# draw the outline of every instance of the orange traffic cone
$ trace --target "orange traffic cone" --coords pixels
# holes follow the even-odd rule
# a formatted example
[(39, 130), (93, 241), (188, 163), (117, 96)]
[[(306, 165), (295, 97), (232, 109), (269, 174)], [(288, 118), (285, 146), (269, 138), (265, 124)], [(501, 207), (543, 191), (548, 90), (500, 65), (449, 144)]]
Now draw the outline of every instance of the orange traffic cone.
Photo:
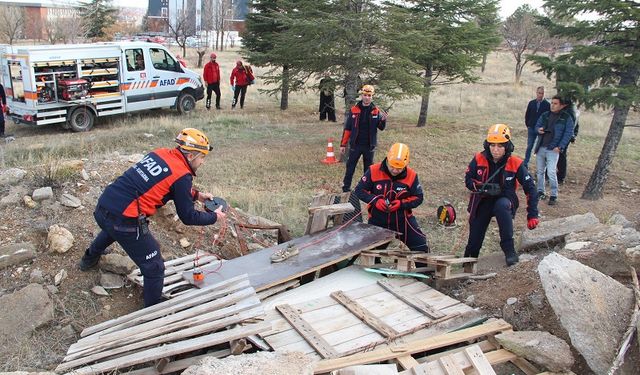
[(329, 138), (328, 141), (326, 157), (320, 161), (323, 163), (326, 164), (334, 164), (339, 162), (336, 158), (334, 154), (333, 143), (333, 138)]

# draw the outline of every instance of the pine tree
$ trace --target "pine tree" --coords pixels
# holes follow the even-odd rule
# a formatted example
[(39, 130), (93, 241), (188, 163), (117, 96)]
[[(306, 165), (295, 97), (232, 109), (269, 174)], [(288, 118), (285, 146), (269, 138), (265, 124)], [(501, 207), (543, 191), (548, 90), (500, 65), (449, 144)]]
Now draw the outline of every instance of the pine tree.
[(78, 10), (83, 20), (86, 32), (86, 37), (94, 39), (102, 39), (106, 37), (105, 30), (114, 23), (117, 11), (117, 9), (113, 7), (111, 0), (91, 0), (87, 2), (81, 2), (78, 8)]
[(421, 72), (415, 75), (413, 87), (418, 83), (421, 87), (412, 90), (413, 94), (422, 94), (422, 101), (417, 126), (426, 126), (430, 94), (434, 86), (462, 82), (472, 82), (478, 79), (471, 71), (482, 63), (483, 56), (498, 45), (499, 39), (496, 29), (497, 21), (489, 22), (488, 20), (497, 20), (497, 0), (480, 0), (476, 1), (462, 0), (443, 1), (410, 0), (405, 6), (392, 8), (393, 26), (389, 28), (389, 38), (388, 47), (394, 56), (405, 56), (419, 68)]
[[(588, 109), (593, 107), (612, 108), (613, 114), (609, 129), (596, 165), (581, 198), (594, 200), (602, 197), (605, 184), (631, 108), (637, 108), (640, 98), (640, 89), (638, 82), (640, 75), (640, 7), (637, 2), (621, 0), (547, 0), (545, 4), (552, 17), (543, 18), (540, 23), (554, 36), (574, 38), (586, 42), (581, 45), (574, 45), (570, 52), (553, 58), (540, 56), (531, 58), (549, 78), (554, 72), (559, 78), (557, 88), (560, 94), (573, 98)], [(594, 19), (576, 21), (575, 16), (595, 13), (599, 16)]]

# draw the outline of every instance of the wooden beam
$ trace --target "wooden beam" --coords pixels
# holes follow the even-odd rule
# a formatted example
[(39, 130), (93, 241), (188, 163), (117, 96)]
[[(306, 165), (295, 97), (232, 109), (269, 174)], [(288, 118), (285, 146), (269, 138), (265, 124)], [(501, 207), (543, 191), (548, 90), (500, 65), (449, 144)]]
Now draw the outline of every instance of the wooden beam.
[(479, 375), (496, 375), (494, 370), (481, 350), (479, 346), (473, 346), (465, 349), (464, 352), (468, 359), (472, 364), (474, 368), (478, 371)]
[(354, 211), (355, 209), (351, 203), (339, 203), (337, 204), (332, 204), (319, 206), (309, 207), (309, 213), (314, 213), (320, 211), (326, 211), (330, 215), (349, 213)]
[(450, 356), (446, 356), (445, 357), (441, 357), (438, 361), (440, 365), (444, 370), (445, 374), (450, 375), (465, 375), (461, 368), (457, 366), (457, 365)]
[(387, 347), (375, 349), (368, 352), (359, 353), (340, 358), (322, 360), (315, 363), (314, 372), (318, 374), (325, 373), (348, 366), (378, 362), (416, 353), (441, 348), (486, 336), (486, 335), (498, 333), (512, 328), (505, 320), (496, 320), (496, 321), (477, 326), (464, 329), (457, 331), (434, 336), (402, 344), (406, 347), (399, 351), (393, 344)]
[(330, 294), (330, 296), (340, 303), (358, 318), (371, 327), (383, 336), (392, 339), (399, 336), (399, 332), (384, 322), (379, 318), (372, 314), (363, 306), (356, 301), (347, 296), (343, 291), (337, 291)]
[(339, 355), (331, 345), (307, 322), (300, 316), (297, 311), (287, 304), (275, 306), (276, 308), (289, 323), (323, 358), (337, 358)]
[(411, 355), (404, 355), (406, 356), (402, 356), (395, 358), (395, 360), (403, 369), (408, 370), (419, 365), (419, 361), (418, 363)]
[(185, 369), (190, 366), (198, 364), (203, 359), (209, 357), (223, 358), (231, 354), (229, 349), (223, 349), (223, 350), (187, 358), (172, 362), (168, 363), (163, 370), (159, 371), (152, 367), (145, 368), (128, 372), (127, 371), (127, 375), (152, 375), (165, 374)]
[(148, 362), (157, 359), (205, 348), (214, 346), (218, 344), (269, 330), (270, 328), (270, 323), (262, 323), (240, 327), (231, 330), (210, 334), (187, 340), (148, 349), (121, 357), (115, 358), (99, 363), (77, 369), (73, 371), (74, 375), (79, 375), (98, 374), (128, 367), (137, 364)]
[(383, 279), (384, 280), (378, 280), (378, 284), (393, 295), (417, 310), (433, 319), (438, 319), (443, 317), (446, 315), (424, 302), (416, 298), (405, 293), (401, 288), (397, 287), (392, 284), (387, 280)]

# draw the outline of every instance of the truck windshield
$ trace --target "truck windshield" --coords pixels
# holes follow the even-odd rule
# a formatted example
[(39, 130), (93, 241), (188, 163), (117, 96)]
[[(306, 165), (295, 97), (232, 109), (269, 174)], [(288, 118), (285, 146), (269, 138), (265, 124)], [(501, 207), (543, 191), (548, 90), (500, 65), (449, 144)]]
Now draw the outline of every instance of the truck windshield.
[(176, 64), (175, 59), (166, 51), (162, 49), (156, 48), (150, 48), (150, 54), (151, 58), (154, 68), (158, 70), (175, 71), (181, 72), (180, 64)]

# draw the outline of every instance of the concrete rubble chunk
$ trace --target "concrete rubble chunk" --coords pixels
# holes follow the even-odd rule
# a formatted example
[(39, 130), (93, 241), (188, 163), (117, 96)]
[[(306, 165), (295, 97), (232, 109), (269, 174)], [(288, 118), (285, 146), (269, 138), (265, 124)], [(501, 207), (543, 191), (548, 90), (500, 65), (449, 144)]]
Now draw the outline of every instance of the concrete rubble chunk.
[(52, 199), (53, 197), (53, 191), (51, 187), (43, 187), (41, 188), (35, 189), (32, 194), (32, 199), (37, 202), (43, 201), (45, 200)]
[(34, 209), (33, 208), (37, 207), (38, 204), (28, 195), (26, 195), (23, 197), (23, 201), (26, 207)]
[(106, 272), (101, 274), (100, 285), (105, 289), (118, 289), (124, 287), (124, 281), (122, 275)]
[(90, 290), (95, 294), (101, 296), (109, 296), (109, 293), (101, 286), (95, 286)]
[(59, 286), (64, 279), (66, 279), (68, 275), (66, 270), (64, 269), (62, 269), (55, 275), (54, 280), (54, 284), (55, 286)]
[(535, 331), (518, 331), (516, 332), (501, 333), (495, 336), (496, 340), (506, 349), (517, 355), (535, 363), (551, 371), (558, 372), (569, 371), (574, 363), (574, 359), (572, 355), (570, 346), (563, 340), (547, 332)]
[(66, 253), (73, 245), (74, 241), (74, 237), (72, 233), (68, 230), (60, 225), (55, 224), (50, 226), (48, 230), (47, 243), (47, 247), (51, 252), (62, 253)]
[(634, 224), (630, 221), (623, 215), (618, 213), (616, 213), (611, 216), (607, 222), (607, 224), (612, 225), (619, 225), (625, 228), (633, 228)]
[(54, 319), (54, 305), (46, 290), (42, 285), (36, 284), (30, 284), (25, 287), (11, 294), (0, 297), (0, 330), (3, 340), (14, 340), (21, 339), (26, 336), (30, 336), (33, 330), (45, 325)]
[(610, 277), (577, 261), (570, 260), (554, 252), (544, 258), (537, 267), (546, 297), (560, 323), (567, 332), (571, 340), (571, 344), (584, 358), (591, 369), (598, 375), (607, 373), (616, 354), (630, 318), (635, 300), (631, 290)]
[(26, 187), (20, 185), (11, 187), (10, 191), (4, 196), (0, 200), (0, 207), (14, 207), (22, 202), (22, 197), (27, 195), (28, 191)]
[(188, 367), (181, 375), (219, 374), (258, 374), (281, 375), (289, 375), (293, 374), (302, 375), (313, 375), (313, 360), (301, 352), (286, 352), (276, 351), (274, 352), (259, 352), (251, 354), (243, 354), (220, 359), (213, 357), (206, 357), (201, 360), (199, 364)]
[(12, 244), (0, 247), (0, 269), (19, 264), (23, 263), (36, 257), (36, 253), (35, 246), (29, 242), (20, 243)]
[(85, 181), (88, 181), (90, 178), (90, 176), (88, 172), (84, 169), (82, 169), (80, 173), (81, 174), (81, 178)]
[(551, 242), (560, 241), (569, 233), (582, 231), (590, 227), (599, 223), (599, 221), (593, 213), (590, 212), (582, 215), (577, 215), (541, 222), (539, 226), (533, 230), (525, 230), (522, 232), (520, 244), (521, 249), (525, 250), (545, 245)]
[(117, 254), (107, 254), (102, 256), (99, 265), (100, 269), (117, 274), (123, 275), (127, 275), (137, 268), (135, 264), (128, 256), (124, 256)]
[(18, 168), (10, 168), (5, 170), (0, 171), (0, 186), (15, 185), (21, 181), (25, 177), (27, 173), (25, 170)]

